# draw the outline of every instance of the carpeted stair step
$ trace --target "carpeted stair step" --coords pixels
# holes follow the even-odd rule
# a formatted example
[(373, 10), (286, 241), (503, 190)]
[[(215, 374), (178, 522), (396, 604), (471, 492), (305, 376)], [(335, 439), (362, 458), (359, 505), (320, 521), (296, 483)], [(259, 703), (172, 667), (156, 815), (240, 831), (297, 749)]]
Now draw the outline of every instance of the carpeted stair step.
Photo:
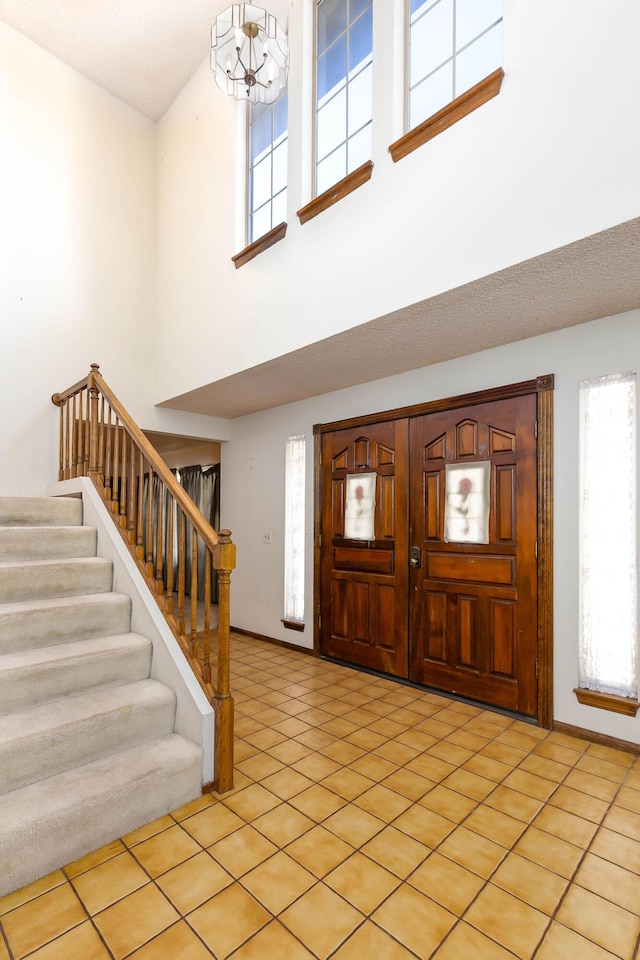
[(176, 809), (200, 794), (202, 756), (199, 746), (177, 735), (173, 734), (85, 765), (4, 795), (0, 797), (0, 897), (19, 888), (147, 823)]
[(0, 603), (46, 598), (76, 596), (83, 594), (109, 592), (112, 585), (112, 561), (99, 557), (86, 557), (77, 559), (30, 561), (12, 563), (0, 562)]
[(0, 561), (11, 562), (30, 560), (64, 559), (96, 556), (97, 530), (87, 526), (37, 527), (33, 526), (0, 527)]
[(110, 636), (128, 633), (130, 628), (131, 598), (110, 592), (75, 597), (55, 598), (7, 603), (0, 603), (0, 650), (2, 654), (105, 636)]
[(152, 645), (148, 639), (132, 632), (119, 635), (79, 640), (0, 655), (0, 715), (6, 715), (96, 688), (148, 679), (151, 666)]
[(87, 694), (65, 699), (0, 718), (0, 788), (6, 793), (132, 746), (173, 732), (175, 719), (175, 693), (169, 688), (153, 680), (148, 679), (134, 683), (92, 691)]
[(0, 497), (0, 526), (22, 526), (26, 525), (41, 526), (77, 526), (82, 524), (82, 502), (80, 498), (10, 497)]

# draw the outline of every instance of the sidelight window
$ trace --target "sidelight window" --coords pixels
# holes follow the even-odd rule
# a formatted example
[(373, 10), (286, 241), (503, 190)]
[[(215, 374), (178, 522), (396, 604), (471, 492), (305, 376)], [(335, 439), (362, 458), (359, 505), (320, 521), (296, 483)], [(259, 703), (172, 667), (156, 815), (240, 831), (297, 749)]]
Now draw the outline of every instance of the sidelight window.
[(286, 442), (285, 465), (285, 543), (284, 566), (284, 626), (304, 625), (305, 531), (305, 468), (306, 436), (301, 435), (290, 437)]
[(268, 233), (275, 227), (287, 221), (288, 98), (286, 90), (273, 104), (255, 103), (249, 104), (249, 168), (248, 226), (249, 244)]

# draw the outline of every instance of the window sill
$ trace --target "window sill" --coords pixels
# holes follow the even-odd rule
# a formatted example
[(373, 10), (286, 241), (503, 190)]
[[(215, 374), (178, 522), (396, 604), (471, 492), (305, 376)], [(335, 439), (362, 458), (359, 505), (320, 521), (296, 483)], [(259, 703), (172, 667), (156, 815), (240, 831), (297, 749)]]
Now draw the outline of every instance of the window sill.
[(285, 628), (288, 629), (300, 632), (303, 632), (305, 628), (304, 622), (285, 619), (282, 619), (281, 621)]
[(574, 692), (579, 702), (582, 704), (626, 715), (635, 717), (640, 707), (640, 703), (636, 700), (581, 688), (575, 688)]
[(287, 224), (283, 222), (268, 233), (258, 239), (231, 258), (235, 265), (236, 270), (285, 237), (287, 229)]
[(297, 212), (301, 225), (310, 220), (355, 190), (371, 178), (373, 167), (373, 161), (368, 161), (319, 196), (315, 198)]
[(390, 145), (389, 150), (395, 163), (463, 118), (499, 94), (504, 74), (504, 69), (500, 68), (494, 72), (432, 116)]

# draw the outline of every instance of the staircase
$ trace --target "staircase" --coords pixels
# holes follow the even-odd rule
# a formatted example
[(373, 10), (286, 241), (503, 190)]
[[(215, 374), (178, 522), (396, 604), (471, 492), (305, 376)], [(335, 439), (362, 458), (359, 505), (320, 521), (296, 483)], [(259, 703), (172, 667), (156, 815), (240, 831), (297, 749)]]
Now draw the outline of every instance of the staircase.
[(199, 746), (174, 733), (176, 703), (174, 690), (150, 678), (152, 647), (148, 639), (130, 632), (130, 598), (112, 592), (112, 562), (96, 556), (96, 531), (82, 525), (82, 500), (69, 498), (0, 498), (0, 897), (196, 798), (201, 792), (202, 756)]

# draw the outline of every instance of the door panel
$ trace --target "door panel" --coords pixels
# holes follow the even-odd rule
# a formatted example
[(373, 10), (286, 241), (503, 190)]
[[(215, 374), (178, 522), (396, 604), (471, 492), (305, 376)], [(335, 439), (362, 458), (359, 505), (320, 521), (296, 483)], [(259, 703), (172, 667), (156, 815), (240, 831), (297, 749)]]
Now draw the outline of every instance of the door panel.
[[(408, 527), (407, 507), (408, 421), (404, 419), (324, 435), (322, 439), (322, 534), (321, 649), (323, 654), (404, 678), (408, 675), (407, 615), (408, 591), (407, 543)], [(375, 539), (371, 541), (346, 539), (345, 531), (347, 476), (360, 474), (376, 473), (374, 523)]]
[[(536, 609), (537, 605), (535, 544), (536, 530), (536, 457), (535, 434), (536, 396), (529, 395), (411, 419), (410, 544), (421, 547), (421, 566), (410, 573), (410, 620), (411, 680), (531, 715), (537, 714), (536, 654), (537, 650)], [(490, 460), (489, 543), (445, 542), (446, 465)]]

